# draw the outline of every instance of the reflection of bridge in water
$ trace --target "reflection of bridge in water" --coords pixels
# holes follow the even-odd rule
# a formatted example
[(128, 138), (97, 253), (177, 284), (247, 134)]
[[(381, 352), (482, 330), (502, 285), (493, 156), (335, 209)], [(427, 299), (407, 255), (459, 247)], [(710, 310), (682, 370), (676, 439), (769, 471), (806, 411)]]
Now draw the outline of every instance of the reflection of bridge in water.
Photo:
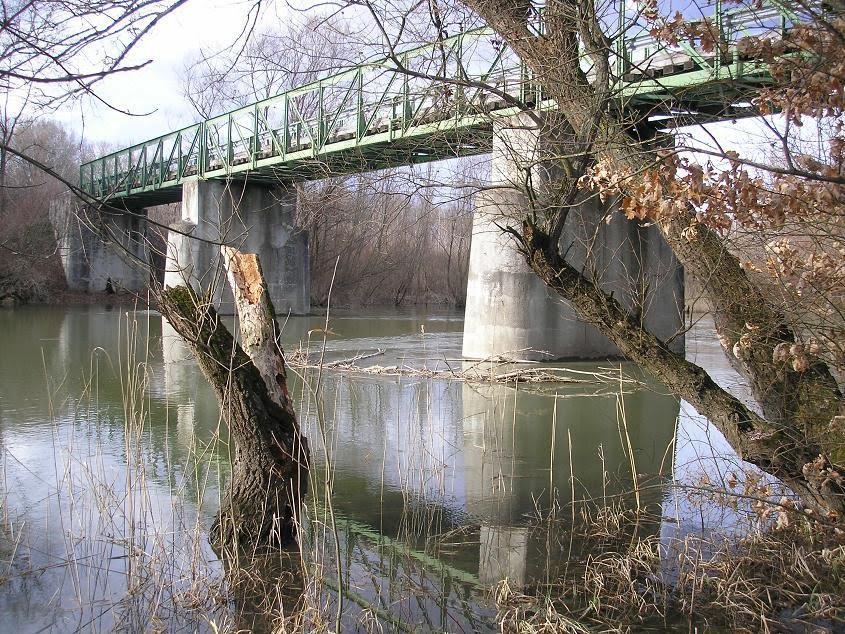
[[(169, 236), (166, 284), (189, 282), (209, 290), (221, 279), (217, 249), (195, 238), (229, 242), (260, 256), (275, 306), (282, 312), (309, 312), (308, 238), (293, 226), (297, 198), (293, 182), (491, 152), (494, 189), (477, 198), (468, 284), (464, 357), (483, 358), (493, 355), (540, 358), (543, 350), (558, 358), (602, 358), (616, 353), (616, 348), (551, 295), (529, 270), (510, 242), (498, 234), (496, 223), (525, 207), (528, 199), (513, 190), (535, 166), (540, 146), (539, 134), (518, 113), (554, 108), (538, 77), (490, 29), (479, 28), (384, 59), (369, 61), (339, 73), (88, 162), (80, 167), (80, 186), (88, 195), (119, 210), (104, 221), (115, 240), (138, 259), (145, 259), (146, 206), (182, 200), (182, 223)], [(716, 43), (712, 52), (686, 44), (671, 46), (654, 40), (642, 15), (622, 0), (609, 5), (611, 82), (621, 107), (648, 128), (665, 128), (750, 114), (749, 99), (772, 79), (764, 62), (743, 58), (736, 44), (743, 35), (779, 36), (805, 16), (790, 3), (770, 1), (750, 9), (717, 1), (687, 16), (694, 21), (706, 16)], [(603, 221), (608, 211), (596, 202), (587, 202), (569, 214), (562, 239), (575, 268), (595, 271), (605, 290), (630, 307), (638, 302), (645, 325), (661, 338), (670, 339), (682, 327), (683, 279), (680, 267), (656, 230), (616, 216), (608, 226)], [(120, 255), (105, 251), (68, 212), (62, 225), (64, 263), (72, 288), (102, 291), (108, 282), (136, 290), (147, 282), (147, 277), (123, 265)], [(218, 302), (228, 306), (228, 291), (216, 288)], [(542, 38), (544, 26), (540, 17), (532, 28)], [(671, 345), (681, 352), (684, 338), (676, 337)], [(592, 72), (585, 57), (581, 62), (589, 78)]]
[[(479, 545), (473, 552), (462, 549), (454, 565), (478, 574), (482, 583), (493, 583), (506, 576), (518, 584), (536, 577), (547, 560), (539, 533), (532, 540), (527, 525), (530, 517), (547, 512), (553, 502), (567, 504), (573, 490), (577, 500), (613, 501), (631, 509), (634, 505), (631, 459), (623, 442), (630, 440), (640, 484), (647, 483), (640, 502), (653, 507), (662, 501), (663, 489), (658, 485), (671, 475), (672, 444), (678, 411), (678, 400), (642, 390), (626, 396), (627, 437), (619, 419), (615, 395), (593, 396), (563, 386), (558, 394), (533, 394), (501, 385), (475, 386), (465, 383), (413, 379), (405, 384), (373, 380), (349, 382), (342, 379), (326, 383), (327, 393), (338, 406), (334, 424), (335, 504), (342, 512), (391, 534), (422, 543), (434, 524), (442, 533), (463, 526), (472, 527), (461, 539)], [(370, 509), (373, 499), (383, 499), (382, 508)]]
[[(331, 372), (323, 375), (323, 399), (334, 474), (333, 506), (340, 515), (357, 524), (405, 544), (407, 548), (429, 551), (434, 536), (457, 530), (456, 545), (439, 555), (443, 563), (477, 577), (483, 585), (507, 577), (513, 582), (524, 583), (540, 574), (550, 553), (539, 531), (528, 530), (530, 517), (548, 511), (553, 502), (564, 506), (574, 498), (635, 508), (633, 464), (639, 477), (641, 505), (656, 509), (664, 499), (663, 483), (671, 477), (674, 435), (679, 406), (677, 399), (645, 389), (631, 391), (620, 402), (613, 385), (594, 396), (595, 387), (561, 385), (541, 392), (503, 385), (477, 385), (456, 381), (386, 377), (364, 377)], [(304, 430), (310, 439), (318, 473), (326, 467), (313, 407), (299, 404)], [(178, 438), (207, 438), (216, 422), (180, 418), (178, 425), (190, 425), (190, 434), (177, 430)], [(172, 364), (186, 371), (165, 370), (168, 382), (202, 381), (190, 359)], [(178, 359), (180, 343), (166, 336), (165, 362)], [(166, 385), (167, 392), (184, 394), (193, 390), (181, 384)], [(345, 351), (360, 349), (363, 344), (354, 338), (343, 342)]]

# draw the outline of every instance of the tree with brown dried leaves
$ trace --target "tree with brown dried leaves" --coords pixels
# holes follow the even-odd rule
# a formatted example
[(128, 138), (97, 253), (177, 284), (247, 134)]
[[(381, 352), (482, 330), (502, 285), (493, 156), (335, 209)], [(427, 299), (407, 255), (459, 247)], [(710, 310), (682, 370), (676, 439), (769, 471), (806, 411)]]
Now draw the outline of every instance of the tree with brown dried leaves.
[[(500, 222), (514, 237), (534, 273), (623, 351), (718, 426), (742, 458), (754, 463), (792, 487), (810, 509), (840, 519), (845, 516), (845, 452), (841, 429), (845, 404), (840, 383), (845, 323), (842, 301), (842, 148), (841, 131), (845, 35), (842, 20), (814, 4), (794, 3), (805, 23), (786, 32), (742, 42), (737, 54), (770, 63), (775, 84), (756, 95), (757, 113), (785, 112), (786, 130), (765, 119), (781, 153), (777, 160), (760, 161), (719, 149), (705, 165), (679, 134), (668, 151), (665, 135), (645, 112), (620, 109), (612, 25), (620, 22), (594, 0), (556, 0), (543, 5), (541, 30), (536, 27), (539, 12), (532, 3), (507, 0), (465, 0), (465, 4), (494, 29), (521, 58), (556, 109), (529, 112), (542, 140), (542, 156), (513, 181), (523, 192), (524, 207)], [(590, 195), (621, 201), (620, 209), (631, 222), (654, 223), (689, 275), (700, 283), (710, 304), (719, 338), (733, 364), (746, 377), (760, 410), (750, 407), (718, 385), (705, 370), (670, 349), (668, 342), (647, 331), (636, 313), (600, 287), (600, 281), (569, 261), (560, 237), (572, 209)], [(657, 2), (640, 4), (637, 19), (668, 44), (687, 42), (722, 56), (729, 48), (711, 18), (662, 17)], [(831, 131), (828, 152), (807, 156), (796, 149), (795, 127), (807, 118)], [(373, 17), (387, 24), (384, 13), (367, 4)], [(547, 178), (532, 178), (540, 164)], [(593, 65), (589, 73), (581, 65), (585, 57)]]

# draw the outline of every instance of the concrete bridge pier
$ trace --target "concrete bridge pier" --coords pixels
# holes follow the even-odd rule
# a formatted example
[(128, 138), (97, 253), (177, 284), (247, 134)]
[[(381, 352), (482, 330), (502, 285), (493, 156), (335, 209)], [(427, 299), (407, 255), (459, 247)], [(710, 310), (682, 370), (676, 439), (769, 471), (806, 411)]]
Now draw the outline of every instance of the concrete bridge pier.
[(60, 257), (69, 290), (83, 292), (139, 292), (148, 285), (150, 278), (146, 212), (142, 210), (129, 212), (104, 207), (98, 208), (87, 205), (74, 197), (68, 196), (52, 203), (50, 209), (50, 218), (57, 240)]
[[(468, 279), (463, 344), (463, 357), (479, 359), (498, 356), (519, 360), (589, 359), (619, 356), (619, 350), (591, 325), (580, 321), (574, 309), (548, 289), (530, 269), (510, 236), (504, 234), (498, 226), (518, 226), (531, 204), (521, 185), (530, 177), (536, 184), (549, 176), (540, 172), (539, 131), (524, 114), (497, 123), (493, 142), (492, 171), (493, 186), (476, 194)], [(683, 270), (655, 227), (643, 227), (591, 197), (569, 211), (561, 240), (561, 247), (569, 262), (593, 278), (601, 280), (602, 288), (629, 307), (641, 305), (644, 323), (658, 336), (668, 338), (682, 330), (684, 302)], [(683, 353), (685, 340), (681, 334), (671, 342), (674, 349)]]
[(294, 229), (294, 218), (297, 200), (296, 190), (234, 181), (193, 181), (183, 185), (182, 220), (171, 227), (168, 238), (165, 286), (174, 286), (188, 282), (199, 290), (210, 293), (218, 309), (224, 313), (234, 313), (233, 302), (219, 255), (219, 243), (223, 242), (246, 252), (258, 254), (271, 297), (278, 315), (308, 313), (310, 309), (310, 281), (307, 233)]

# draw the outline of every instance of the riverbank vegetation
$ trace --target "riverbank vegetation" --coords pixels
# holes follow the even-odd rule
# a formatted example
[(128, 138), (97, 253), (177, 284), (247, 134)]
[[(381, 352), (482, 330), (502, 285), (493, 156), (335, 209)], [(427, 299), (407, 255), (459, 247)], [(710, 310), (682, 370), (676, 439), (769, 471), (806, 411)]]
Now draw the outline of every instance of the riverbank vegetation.
[[(527, 588), (514, 587), (505, 579), (494, 591), (504, 632), (571, 632), (685, 629), (691, 626), (707, 631), (761, 632), (776, 631), (840, 632), (845, 628), (845, 537), (841, 530), (798, 513), (791, 502), (782, 505), (759, 499), (751, 516), (763, 522), (741, 538), (720, 533), (689, 535), (672, 542), (650, 534), (637, 534), (637, 527), (663, 519), (607, 507), (595, 513), (579, 513), (577, 524), (559, 518), (546, 520), (543, 530), (552, 530), (562, 549), (573, 554), (569, 566), (559, 575), (538, 581)], [(721, 502), (737, 503), (720, 491)]]
[[(64, 185), (37, 167), (7, 152), (4, 147), (0, 147), (0, 304), (5, 305), (45, 302), (55, 298), (65, 288), (64, 277), (48, 212), (50, 203), (65, 192)], [(79, 150), (79, 141), (54, 122), (36, 120), (27, 112), (12, 113), (8, 105), (0, 114), (0, 139), (44, 165), (48, 165), (64, 178), (73, 179), (76, 166), (83, 155)]]

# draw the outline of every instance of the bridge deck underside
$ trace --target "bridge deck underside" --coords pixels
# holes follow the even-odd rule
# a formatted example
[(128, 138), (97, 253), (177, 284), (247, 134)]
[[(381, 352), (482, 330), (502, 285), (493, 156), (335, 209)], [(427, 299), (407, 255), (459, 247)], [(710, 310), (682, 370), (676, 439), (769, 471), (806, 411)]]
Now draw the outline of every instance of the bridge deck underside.
[(450, 127), (426, 133), (397, 135), (396, 131), (371, 135), (362, 143), (343, 143), (346, 147), (336, 148), (316, 154), (309, 148), (281, 155), (277, 154), (235, 157), (231, 165), (219, 165), (213, 162), (202, 176), (195, 173), (134, 188), (129, 193), (117, 192), (108, 202), (128, 208), (141, 208), (177, 202), (182, 199), (182, 184), (194, 180), (234, 180), (271, 186), (324, 179), (349, 174), (370, 172), (394, 167), (418, 164), (451, 158), (489, 153), (492, 148), (492, 124), (487, 121), (472, 127)]

